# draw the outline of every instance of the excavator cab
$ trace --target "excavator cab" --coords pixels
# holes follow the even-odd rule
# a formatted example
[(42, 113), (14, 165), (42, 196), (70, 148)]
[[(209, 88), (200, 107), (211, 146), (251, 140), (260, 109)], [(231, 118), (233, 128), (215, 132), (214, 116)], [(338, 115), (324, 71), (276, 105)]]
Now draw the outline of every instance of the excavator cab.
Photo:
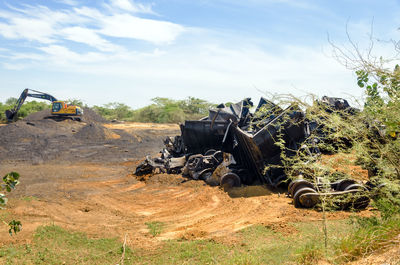
[(52, 107), (51, 113), (52, 112), (53, 113), (58, 113), (62, 108), (62, 104), (59, 102), (53, 102)]

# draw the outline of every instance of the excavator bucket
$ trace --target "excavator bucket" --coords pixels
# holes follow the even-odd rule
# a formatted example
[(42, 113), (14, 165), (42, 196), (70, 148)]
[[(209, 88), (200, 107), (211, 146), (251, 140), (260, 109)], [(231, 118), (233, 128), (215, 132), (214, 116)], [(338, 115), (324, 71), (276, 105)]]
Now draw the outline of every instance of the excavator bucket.
[(5, 113), (6, 117), (8, 121), (13, 121), (14, 117), (16, 113), (12, 110), (6, 110)]

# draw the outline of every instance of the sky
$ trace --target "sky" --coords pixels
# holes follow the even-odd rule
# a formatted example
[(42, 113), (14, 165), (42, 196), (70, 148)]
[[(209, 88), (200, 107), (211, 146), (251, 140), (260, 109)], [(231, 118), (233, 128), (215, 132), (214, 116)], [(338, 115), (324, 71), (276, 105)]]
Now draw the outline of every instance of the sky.
[(79, 99), (91, 106), (121, 101), (134, 109), (150, 104), (153, 97), (165, 97), (180, 99), (192, 97), (205, 99), (215, 103), (239, 101), (249, 96), (256, 102), (260, 96), (289, 93), (298, 96), (309, 95), (362, 98), (362, 89), (357, 87), (355, 74), (337, 61), (332, 55), (332, 47), (327, 38), (339, 45), (348, 45), (346, 29), (353, 40), (361, 49), (367, 44), (372, 27), (377, 43), (374, 53), (379, 56), (390, 56), (393, 51), (387, 41), (391, 39), (398, 40), (400, 23), (400, 0), (339, 0), (335, 1), (321, 0), (199, 0), (195, 1), (174, 0), (135, 1), (131, 0), (18, 0), (0, 0), (0, 101), (4, 102), (8, 97), (18, 97), (25, 87), (49, 93), (59, 99)]

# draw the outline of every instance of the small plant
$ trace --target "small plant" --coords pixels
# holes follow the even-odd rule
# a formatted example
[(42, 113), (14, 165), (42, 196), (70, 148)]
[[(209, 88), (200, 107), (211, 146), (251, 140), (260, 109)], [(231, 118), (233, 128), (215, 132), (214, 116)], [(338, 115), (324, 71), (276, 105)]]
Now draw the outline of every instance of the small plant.
[(34, 201), (39, 199), (38, 198), (34, 196), (25, 196), (27, 197), (22, 197), (21, 200), (28, 202)]
[(13, 220), (8, 224), (10, 228), (9, 229), (9, 233), (11, 237), (13, 233), (16, 234), (16, 233), (21, 231), (21, 229), (22, 225), (20, 221), (14, 220)]
[(155, 237), (161, 233), (164, 227), (164, 223), (156, 221), (152, 221), (154, 222), (146, 222), (147, 228), (149, 229), (149, 233)]
[[(1, 192), (5, 191), (10, 192), (15, 189), (16, 185), (20, 184), (19, 183), (19, 179), (20, 175), (16, 172), (10, 172), (3, 177), (3, 182), (0, 186), (0, 192)], [(8, 223), (3, 220), (2, 221), (5, 225), (9, 226), (9, 233), (10, 235), (15, 234), (21, 230), (22, 225), (20, 221), (14, 220), (13, 220)], [(6, 205), (8, 200), (5, 195), (6, 194), (0, 193), (0, 209), (4, 209), (5, 205)]]
[(1, 191), (6, 190), (7, 192), (11, 192), (14, 188), (15, 190), (15, 186), (19, 184), (19, 180), (18, 180), (20, 176), (17, 172), (13, 172), (6, 174), (3, 178), (3, 182), (4, 182), (1, 186)]

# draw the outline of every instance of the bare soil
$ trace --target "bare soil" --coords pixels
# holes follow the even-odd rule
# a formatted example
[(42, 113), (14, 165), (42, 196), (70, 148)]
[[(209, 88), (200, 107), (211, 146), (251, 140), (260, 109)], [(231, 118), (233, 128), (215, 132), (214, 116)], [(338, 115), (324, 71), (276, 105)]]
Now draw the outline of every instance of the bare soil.
[[(132, 241), (137, 243), (137, 247), (156, 247), (162, 240), (182, 238), (187, 239), (229, 237), (236, 231), (255, 224), (262, 224), (284, 234), (297, 233), (288, 223), (321, 220), (322, 216), (318, 211), (294, 208), (290, 199), (283, 194), (260, 186), (238, 188), (226, 193), (217, 187), (210, 187), (199, 181), (187, 181), (179, 175), (157, 175), (145, 182), (137, 181), (131, 173), (137, 161), (121, 163), (84, 163), (27, 165), (18, 163), (2, 165), (1, 174), (17, 169), (21, 176), (21, 183), (11, 197), (8, 211), (12, 217), (21, 220), (23, 224), (23, 231), (12, 238), (5, 233), (0, 233), (0, 241), (4, 244), (12, 242), (25, 242), (30, 240), (33, 232), (38, 226), (46, 224), (56, 224), (69, 229), (85, 232), (94, 237), (114, 236), (122, 238), (126, 232)], [(145, 222), (161, 221), (166, 225), (161, 234), (155, 238), (149, 234)], [(328, 214), (329, 219), (341, 219), (349, 217), (352, 213), (348, 212), (333, 212)], [(362, 215), (369, 215), (370, 211), (364, 211)]]
[[(131, 173), (146, 155), (156, 155), (162, 147), (162, 138), (179, 134), (179, 126), (172, 124), (168, 125), (129, 123), (100, 123), (94, 118), (79, 122), (69, 120), (61, 121), (32, 117), (0, 128), (0, 175), (17, 170), (21, 175), (20, 184), (15, 191), (10, 194), (8, 209), (2, 212), (4, 218), (22, 220), (24, 230), (12, 238), (6, 233), (0, 233), (0, 244), (19, 243), (29, 242), (35, 229), (41, 225), (55, 224), (68, 229), (85, 232), (92, 237), (114, 237), (123, 238), (126, 233), (134, 247), (154, 248), (160, 245), (166, 239), (189, 239), (210, 238), (227, 242), (234, 241), (233, 232), (255, 224), (261, 224), (284, 234), (292, 234), (297, 232), (290, 223), (296, 222), (320, 221), (323, 214), (314, 210), (296, 209), (282, 191), (269, 189), (262, 186), (251, 186), (233, 189), (227, 193), (216, 187), (207, 186), (201, 181), (190, 181), (178, 175), (158, 175), (145, 177), (143, 182), (138, 180)], [(165, 226), (161, 234), (155, 238), (150, 234), (145, 223), (154, 221), (163, 222)], [(328, 212), (328, 219), (347, 219), (353, 212)], [(366, 216), (371, 214), (371, 209), (359, 213)]]

